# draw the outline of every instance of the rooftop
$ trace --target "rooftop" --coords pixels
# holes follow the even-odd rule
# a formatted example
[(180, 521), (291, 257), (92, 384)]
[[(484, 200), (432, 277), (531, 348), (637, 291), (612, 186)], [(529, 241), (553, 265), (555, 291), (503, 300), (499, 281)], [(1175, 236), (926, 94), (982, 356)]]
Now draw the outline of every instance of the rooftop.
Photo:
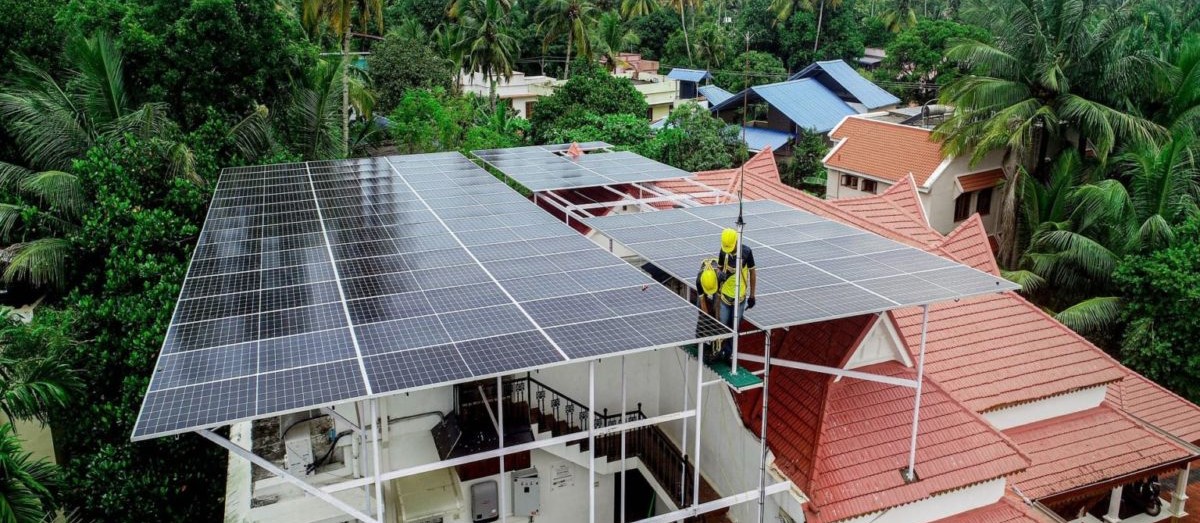
[(933, 141), (929, 130), (862, 117), (850, 117), (844, 119), (829, 135), (837, 142), (825, 158), (825, 165), (836, 169), (892, 182), (898, 182), (911, 174), (918, 187), (924, 187), (945, 160), (938, 143)]

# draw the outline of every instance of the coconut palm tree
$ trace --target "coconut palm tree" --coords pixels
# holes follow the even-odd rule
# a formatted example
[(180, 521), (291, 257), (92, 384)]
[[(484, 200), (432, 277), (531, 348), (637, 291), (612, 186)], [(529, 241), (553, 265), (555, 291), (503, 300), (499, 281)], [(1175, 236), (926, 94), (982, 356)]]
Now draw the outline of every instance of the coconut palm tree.
[(573, 46), (578, 48), (578, 54), (586, 57), (591, 55), (591, 45), (588, 31), (596, 22), (597, 10), (594, 4), (588, 0), (542, 0), (537, 11), (537, 16), (540, 21), (539, 29), (544, 35), (543, 46), (545, 47), (563, 35), (567, 35), (566, 62), (564, 70), (564, 79), (569, 79), (569, 70)]
[[(814, 7), (812, 0), (773, 0), (770, 6), (771, 12), (776, 15), (774, 22), (776, 24), (786, 21), (797, 9), (809, 11), (813, 11)], [(831, 8), (839, 8), (842, 4), (843, 0), (820, 0), (817, 8), (818, 14), (818, 21), (813, 49), (815, 53), (819, 47), (820, 35), (822, 28), (824, 10), (827, 4)]]
[(8, 523), (45, 523), (53, 514), (53, 490), (57, 485), (57, 472), (52, 464), (44, 460), (34, 460), (31, 454), (23, 451), (20, 440), (13, 431), (13, 425), (0, 423), (0, 521)]
[[(958, 156), (969, 153), (975, 163), (992, 151), (1001, 148), (1032, 169), (1033, 175), (1044, 182), (1050, 156), (1061, 150), (1070, 138), (1081, 151), (1090, 143), (1099, 159), (1104, 160), (1119, 142), (1145, 142), (1163, 134), (1162, 128), (1143, 118), (1116, 110), (1100, 100), (1119, 98), (1152, 78), (1160, 63), (1143, 51), (1126, 49), (1124, 35), (1128, 28), (1126, 6), (1094, 22), (1086, 20), (1085, 0), (1017, 0), (1012, 3), (1011, 19), (991, 43), (969, 40), (957, 41), (947, 52), (947, 57), (973, 70), (942, 89), (941, 102), (956, 107), (955, 114), (935, 129), (935, 138), (942, 141), (945, 154)], [(1103, 86), (1094, 84), (1103, 78)]]
[(897, 33), (916, 25), (917, 21), (915, 10), (911, 4), (911, 0), (895, 0), (891, 7), (880, 16), (885, 28), (894, 33)]
[(341, 122), (339, 99), (348, 88), (350, 105), (369, 120), (374, 103), (374, 95), (366, 87), (364, 80), (359, 74), (345, 79), (342, 64), (322, 60), (309, 70), (307, 75), (295, 84), (288, 104), (285, 109), (288, 122), (290, 149), (298, 152), (306, 159), (324, 159), (344, 156), (352, 152), (345, 147), (354, 147), (354, 142), (348, 144), (339, 139), (339, 129)]
[(695, 51), (698, 64), (702, 64), (708, 69), (719, 69), (727, 60), (730, 47), (730, 34), (724, 27), (711, 22), (700, 24), (696, 31), (697, 43)]
[(620, 16), (612, 12), (606, 12), (600, 16), (596, 32), (593, 35), (595, 40), (592, 45), (597, 54), (604, 59), (610, 71), (614, 69), (619, 65), (620, 60), (619, 56), (622, 51), (630, 49), (640, 43), (640, 37), (634, 32), (624, 27)]
[[(0, 93), (0, 119), (12, 135), (22, 159), (23, 165), (0, 162), (0, 187), (18, 198), (0, 206), (0, 235), (7, 246), (0, 253), (7, 264), (2, 276), (6, 282), (23, 281), (37, 286), (62, 287), (65, 283), (68, 242), (60, 236), (71, 230), (80, 211), (86, 204), (79, 180), (71, 171), (72, 163), (85, 155), (88, 149), (110, 137), (128, 135), (143, 139), (165, 140), (169, 144), (163, 150), (171, 166), (170, 175), (186, 175), (198, 181), (191, 152), (183, 143), (168, 140), (178, 131), (166, 115), (166, 106), (155, 102), (134, 106), (125, 82), (122, 53), (116, 43), (103, 33), (90, 38), (72, 39), (66, 49), (67, 75), (61, 80), (19, 56), (13, 83)], [(251, 124), (239, 128), (248, 132)]]
[(471, 73), (480, 73), (489, 79), (491, 86), (490, 101), (493, 110), (497, 102), (496, 83), (501, 77), (507, 80), (512, 78), (514, 64), (519, 54), (519, 45), (508, 24), (508, 11), (499, 0), (465, 0), (464, 9), (460, 18), (462, 38), (456, 46), (457, 52), (461, 53), (467, 71)]
[(638, 17), (647, 15), (655, 11), (659, 6), (655, 0), (622, 0), (620, 7), (621, 16), (627, 20)]
[(357, 11), (360, 30), (366, 30), (374, 24), (381, 35), (384, 31), (383, 0), (302, 0), (302, 23), (311, 34), (315, 34), (323, 21), (341, 42), (342, 52), (342, 139), (346, 150), (350, 149), (349, 112), (351, 106), (350, 95), (350, 74), (348, 70), (350, 61), (350, 41), (354, 28), (353, 13)]
[(663, 5), (679, 13), (681, 22), (681, 28), (683, 32), (687, 54), (690, 63), (692, 60), (692, 48), (688, 31), (688, 27), (685, 16), (686, 11), (690, 8), (696, 7), (700, 4), (699, 0), (663, 0)]

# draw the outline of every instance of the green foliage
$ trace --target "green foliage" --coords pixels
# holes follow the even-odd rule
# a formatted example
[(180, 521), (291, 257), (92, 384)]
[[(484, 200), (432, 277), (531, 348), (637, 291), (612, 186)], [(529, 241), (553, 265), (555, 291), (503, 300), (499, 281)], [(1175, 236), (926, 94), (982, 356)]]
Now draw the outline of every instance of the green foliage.
[(0, 424), (0, 521), (7, 523), (42, 523), (53, 514), (54, 500), (53, 491), (57, 485), (56, 471), (52, 464), (43, 460), (34, 460), (31, 454), (23, 451), (20, 440), (15, 433), (11, 424)]
[(561, 134), (563, 130), (581, 127), (588, 124), (588, 118), (593, 115), (605, 115), (626, 114), (642, 118), (649, 111), (643, 97), (628, 79), (615, 77), (594, 66), (578, 67), (573, 76), (550, 96), (542, 99), (534, 110), (531, 120), (535, 142), (548, 143), (548, 137)]
[(66, 34), (62, 26), (55, 23), (54, 17), (66, 0), (0, 0), (0, 12), (7, 15), (0, 18), (0, 60), (0, 77), (14, 68), (13, 55), (23, 55), (37, 65), (43, 67), (51, 66), (58, 56), (66, 39)]
[(642, 143), (635, 147), (635, 152), (642, 155), (690, 172), (727, 168), (746, 160), (745, 148), (735, 128), (712, 116), (708, 110), (690, 102), (672, 111), (663, 128), (656, 133), (653, 139)]
[(1116, 270), (1113, 277), (1121, 291), (1124, 303), (1123, 319), (1129, 323), (1121, 347), (1121, 360), (1128, 366), (1194, 402), (1200, 401), (1200, 352), (1196, 348), (1195, 340), (1200, 338), (1200, 322), (1195, 321), (1195, 314), (1200, 305), (1200, 220), (1194, 219), (1175, 232), (1180, 241), (1171, 247), (1147, 254), (1127, 257)]
[(715, 84), (731, 92), (736, 93), (752, 86), (780, 82), (787, 79), (787, 70), (778, 58), (768, 53), (757, 51), (749, 51), (739, 55), (729, 63), (726, 69), (722, 70), (716, 74)]
[(804, 67), (815, 61), (839, 58), (853, 64), (862, 54), (864, 47), (864, 39), (861, 29), (861, 24), (854, 14), (853, 0), (847, 0), (840, 9), (826, 8), (820, 31), (819, 47), (814, 53), (813, 44), (817, 39), (818, 13), (804, 10), (795, 11), (785, 22), (781, 22), (777, 29), (779, 50), (778, 55), (784, 57), (785, 64), (793, 71)]
[(515, 62), (519, 56), (520, 48), (511, 28), (507, 5), (497, 0), (462, 0), (465, 2), (461, 16), (461, 40), (454, 47), (454, 51), (462, 56), (465, 61), (464, 68), (467, 72), (479, 73), (492, 81), (492, 102), (495, 106), (494, 83), (501, 78), (508, 79), (512, 77)]
[(445, 14), (447, 2), (443, 0), (398, 0), (387, 3), (384, 10), (385, 27), (390, 28), (398, 27), (405, 22), (410, 20), (418, 22), (427, 32), (432, 33), (446, 18)]
[(574, 142), (601, 141), (620, 146), (635, 146), (651, 138), (651, 131), (648, 123), (644, 117), (620, 113), (601, 116), (593, 114), (586, 114), (580, 126), (569, 128), (553, 128), (546, 137), (546, 143), (565, 143)]
[(456, 71), (450, 61), (440, 56), (425, 42), (410, 40), (394, 32), (388, 35), (383, 42), (376, 44), (372, 49), (372, 54), (367, 60), (373, 86), (378, 96), (376, 107), (382, 112), (389, 112), (396, 106), (407, 90), (415, 88), (428, 89), (438, 88), (451, 89), (455, 80)]
[(389, 117), (390, 125), (389, 130), (399, 151), (404, 154), (422, 153), (452, 150), (459, 148), (464, 117), (463, 113), (467, 110), (464, 102), (456, 97), (448, 97), (443, 90), (431, 91), (423, 89), (411, 89), (401, 98), (399, 103)]
[(639, 36), (641, 42), (638, 51), (645, 59), (662, 59), (664, 55), (664, 46), (672, 34), (680, 29), (680, 24), (678, 16), (669, 10), (659, 9), (645, 15), (631, 18), (630, 29)]
[(128, 441), (159, 351), (209, 196), (207, 189), (183, 179), (167, 176), (161, 142), (118, 139), (92, 148), (74, 169), (92, 200), (70, 240), (83, 272), (79, 283), (64, 301), (67, 309), (58, 314), (40, 308), (34, 326), (59, 325), (80, 340), (63, 360), (78, 370), (92, 399), (73, 407), (71, 414), (55, 418), (56, 442), (64, 451), (64, 500), (81, 511), (81, 515), (98, 520), (149, 521), (212, 521), (220, 518), (225, 459), (222, 452), (197, 437), (171, 438), (136, 444)]
[(806, 132), (801, 132), (799, 136), (793, 141), (791, 158), (781, 170), (781, 180), (791, 186), (802, 189), (821, 197), (825, 195), (827, 174), (822, 160), (829, 150), (824, 135)]
[(919, 84), (920, 86), (897, 94), (903, 98), (923, 102), (936, 92), (932, 85), (945, 85), (960, 76), (956, 64), (945, 62), (945, 53), (948, 43), (957, 39), (970, 39), (986, 43), (990, 38), (986, 30), (978, 27), (945, 20), (921, 20), (914, 27), (901, 31), (886, 48), (887, 54), (880, 72), (890, 79)]
[[(752, 49), (778, 55), (777, 18), (770, 8), (774, 0), (744, 0), (742, 8), (737, 11), (735, 22), (738, 29), (737, 33), (743, 36), (748, 32), (750, 37), (750, 45)], [(738, 48), (744, 51), (745, 40), (739, 37)]]

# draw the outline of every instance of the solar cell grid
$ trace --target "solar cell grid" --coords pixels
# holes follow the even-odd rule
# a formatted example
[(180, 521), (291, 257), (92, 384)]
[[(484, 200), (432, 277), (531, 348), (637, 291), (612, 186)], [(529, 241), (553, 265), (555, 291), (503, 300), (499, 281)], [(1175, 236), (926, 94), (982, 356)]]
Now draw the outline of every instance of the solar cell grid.
[[(758, 293), (756, 307), (746, 312), (746, 320), (764, 329), (863, 314), (1017, 288), (1006, 280), (858, 229), (770, 201), (745, 202), (742, 211), (746, 219), (745, 242), (753, 248), (758, 271)], [(699, 260), (717, 255), (720, 228), (734, 227), (738, 204), (730, 204), (654, 212), (643, 215), (620, 215), (584, 220), (588, 225), (625, 246), (683, 283), (692, 287)], [(659, 235), (658, 240), (647, 240), (651, 235)]]
[[(724, 328), (708, 328), (680, 311), (691, 309), (684, 301), (544, 212), (458, 153), (225, 170), (219, 183), (133, 437), (142, 439), (409, 389), (529, 369), (574, 358), (705, 341), (728, 335)], [(684, 327), (666, 325), (674, 321), (689, 322)], [(629, 331), (636, 325), (648, 334)]]
[[(564, 189), (591, 187), (692, 177), (691, 173), (651, 160), (627, 151), (586, 154), (574, 159), (562, 154), (569, 149), (570, 143), (540, 146), (530, 146), (507, 149), (479, 150), (471, 152), (478, 158), (534, 192)], [(592, 143), (589, 147), (579, 146), (584, 152), (608, 149), (613, 146), (601, 143)]]

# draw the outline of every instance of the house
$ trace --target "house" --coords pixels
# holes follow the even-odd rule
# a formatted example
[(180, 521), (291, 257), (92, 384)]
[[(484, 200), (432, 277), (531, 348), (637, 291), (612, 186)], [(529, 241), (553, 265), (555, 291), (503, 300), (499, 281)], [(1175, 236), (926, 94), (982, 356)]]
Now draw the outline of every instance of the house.
[(969, 156), (944, 157), (939, 142), (933, 141), (931, 129), (921, 125), (922, 118), (910, 116), (908, 110), (848, 116), (829, 133), (834, 145), (823, 160), (827, 173), (826, 197), (831, 200), (844, 200), (881, 193), (910, 177), (920, 196), (921, 211), (934, 229), (944, 234), (951, 232), (974, 214), (978, 214), (985, 231), (994, 232), (1001, 201), (997, 186), (1006, 178), (1002, 164), (1003, 154), (999, 151), (989, 154), (978, 165), (972, 165)]
[[(830, 132), (844, 117), (897, 106), (901, 101), (864, 78), (842, 60), (832, 60), (812, 64), (783, 82), (754, 86), (712, 105), (713, 113), (728, 122), (740, 125), (743, 103), (762, 112), (752, 112), (750, 127), (768, 130), (793, 136), (801, 132), (824, 134)], [(777, 135), (771, 146), (777, 154), (790, 155), (790, 146), (774, 146), (783, 135)], [(766, 143), (759, 142), (759, 150)]]
[[(230, 441), (280, 468), (312, 472), (292, 479), (311, 486), (310, 495), (232, 455), (227, 479), (226, 521), (340, 522), (348, 519), (330, 500), (353, 510), (370, 506), (371, 469), (405, 473), (379, 487), (390, 522), (545, 521), (634, 521), (650, 515), (667, 522), (686, 506), (720, 506), (705, 516), (736, 521), (779, 521), (824, 523), (1107, 522), (1151, 523), (1182, 515), (1191, 462), (1200, 458), (1200, 409), (1125, 367), (1012, 291), (930, 305), (927, 318), (915, 307), (799, 325), (770, 332), (771, 357), (839, 372), (835, 375), (773, 364), (766, 387), (737, 392), (674, 346), (586, 362), (567, 362), (488, 380), (429, 386), (378, 399), (379, 413), (366, 414), (351, 403), (231, 425)], [(653, 223), (655, 209), (730, 203), (739, 186), (747, 199), (770, 200), (835, 222), (836, 229), (863, 230), (997, 276), (998, 270), (977, 216), (943, 236), (926, 221), (916, 185), (910, 177), (877, 194), (851, 200), (823, 201), (782, 183), (772, 150), (765, 149), (739, 168), (697, 173), (692, 178), (539, 193), (533, 201), (612, 253), (627, 254), (569, 212), (572, 205), (593, 215), (640, 213), (641, 223)], [(627, 271), (625, 263), (597, 251), (574, 235), (544, 238), (539, 230), (510, 231), (504, 220), (450, 219), (457, 240), (481, 246), (491, 266), (519, 279), (521, 265), (496, 262), (530, 258), (530, 251), (555, 254), (564, 271), (592, 255)], [(1168, 505), (1154, 518), (1121, 501), (1125, 486), (1152, 476), (1162, 477)], [(542, 304), (566, 323), (605, 301), (585, 295), (587, 301)], [(414, 304), (407, 297), (355, 304), (363, 314)], [(767, 334), (743, 335), (740, 347), (749, 356), (766, 354)], [(421, 298), (477, 303), (489, 299), (458, 291)], [(667, 292), (646, 284), (632, 293), (597, 292), (636, 301), (645, 292)], [(565, 282), (553, 274), (527, 288), (542, 293)], [(640, 424), (623, 440), (605, 429), (623, 423)], [(438, 373), (438, 368), (411, 369), (401, 358), (389, 372)], [(760, 280), (768, 283), (771, 253), (762, 249)], [(902, 474), (915, 443), (916, 478)], [(493, 243), (504, 236), (521, 239), (510, 250)], [(602, 286), (611, 272), (603, 270), (586, 282)], [(760, 479), (774, 487), (758, 505)], [(654, 242), (653, 225), (640, 232)], [(612, 340), (591, 336), (598, 347)], [(763, 226), (752, 215), (747, 228)], [(840, 248), (834, 236), (824, 248)], [(914, 420), (921, 428), (910, 441)], [(642, 325), (647, 331), (671, 325)], [(916, 382), (918, 389), (893, 383)]]
[(857, 61), (859, 65), (868, 70), (873, 70), (879, 67), (880, 63), (886, 58), (887, 54), (884, 49), (867, 47), (864, 50), (863, 56), (858, 58)]
[(734, 96), (733, 94), (715, 85), (708, 84), (697, 88), (699, 93), (706, 101), (711, 106), (721, 103)]
[[(496, 93), (499, 99), (509, 104), (520, 118), (529, 118), (539, 97), (552, 95), (558, 81), (552, 77), (539, 75), (529, 76), (522, 72), (514, 71), (511, 79), (501, 79), (496, 82)], [(460, 84), (464, 93), (471, 93), (486, 98), (491, 96), (492, 90), (491, 81), (480, 73), (464, 74), (460, 77)]]
[(681, 68), (674, 68), (668, 72), (667, 77), (677, 82), (678, 86), (677, 95), (677, 99), (682, 100), (693, 100), (700, 96), (698, 89), (703, 82), (711, 82), (713, 78), (709, 71)]

